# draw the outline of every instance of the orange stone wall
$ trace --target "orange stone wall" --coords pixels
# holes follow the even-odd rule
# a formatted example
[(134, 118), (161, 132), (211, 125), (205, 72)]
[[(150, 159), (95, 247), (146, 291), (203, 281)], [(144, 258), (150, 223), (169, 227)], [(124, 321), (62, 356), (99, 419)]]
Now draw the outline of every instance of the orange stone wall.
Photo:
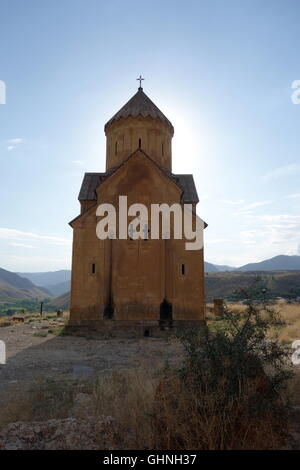
[(106, 169), (108, 170), (118, 166), (130, 156), (136, 149), (141, 148), (160, 166), (170, 171), (172, 170), (172, 165), (171, 142), (173, 135), (173, 130), (166, 124), (157, 119), (140, 117), (134, 118), (130, 117), (126, 119), (121, 119), (111, 124), (106, 130), (107, 143), (106, 154)]
[(185, 240), (174, 239), (171, 225), (171, 239), (147, 240), (100, 240), (96, 235), (96, 228), (100, 218), (95, 215), (98, 205), (102, 203), (112, 203), (117, 210), (120, 195), (128, 197), (128, 207), (135, 203), (143, 203), (148, 209), (149, 215), (151, 204), (165, 204), (181, 203), (182, 190), (163, 170), (172, 171), (172, 147), (173, 127), (159, 119), (140, 117), (123, 118), (113, 122), (106, 128), (107, 145), (106, 150), (106, 170), (115, 169), (96, 190), (97, 200), (81, 201), (81, 215), (72, 221), (73, 237), (70, 325), (82, 325), (101, 324), (106, 321), (107, 310), (110, 305), (113, 309), (112, 320), (123, 325), (134, 324), (160, 324), (160, 306), (166, 300), (172, 307), (172, 321), (197, 322), (204, 322), (205, 316), (203, 250), (189, 251), (185, 249)]

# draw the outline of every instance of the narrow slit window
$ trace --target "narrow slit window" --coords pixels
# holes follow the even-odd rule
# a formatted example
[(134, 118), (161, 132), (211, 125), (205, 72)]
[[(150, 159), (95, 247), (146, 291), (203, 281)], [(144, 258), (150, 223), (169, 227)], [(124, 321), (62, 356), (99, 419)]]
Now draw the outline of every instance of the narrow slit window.
[(183, 277), (185, 274), (185, 264), (182, 264), (181, 267), (181, 273)]
[(95, 263), (92, 263), (92, 274), (95, 274), (96, 270), (96, 266)]
[(141, 148), (141, 138), (139, 138), (139, 148)]
[(162, 156), (164, 156), (164, 143), (162, 143)]
[(115, 145), (115, 155), (117, 155), (118, 147), (118, 143), (116, 140)]

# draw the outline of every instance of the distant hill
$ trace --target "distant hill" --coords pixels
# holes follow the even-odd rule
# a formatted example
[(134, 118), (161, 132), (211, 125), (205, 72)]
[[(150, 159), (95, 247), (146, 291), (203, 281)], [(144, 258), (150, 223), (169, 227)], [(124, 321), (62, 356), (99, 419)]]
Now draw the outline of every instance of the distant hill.
[(208, 262), (204, 262), (204, 271), (207, 272), (216, 272), (229, 271), (233, 271), (238, 269), (238, 268), (226, 265), (221, 265), (213, 264)]
[(22, 277), (15, 273), (0, 268), (0, 281), (1, 281), (10, 285), (17, 288), (30, 288), (34, 287), (34, 284), (30, 281), (29, 280)]
[(214, 264), (208, 262), (204, 262), (204, 271), (207, 272), (218, 272), (218, 270)]
[(226, 265), (215, 265), (217, 264), (213, 265), (216, 267), (217, 271), (221, 272), (224, 271), (234, 271), (238, 269), (238, 268)]
[(70, 281), (71, 277), (71, 270), (59, 270), (57, 271), (42, 272), (22, 273), (17, 273), (22, 277), (28, 279), (33, 283), (38, 286), (47, 287), (52, 286), (63, 282)]
[(54, 296), (59, 296), (71, 290), (71, 281), (69, 280), (53, 285), (51, 285), (47, 286), (47, 290)]
[(286, 255), (280, 255), (272, 258), (255, 263), (251, 263), (238, 267), (234, 267), (226, 265), (219, 265), (205, 262), (205, 272), (213, 272), (236, 271), (275, 271), (300, 270), (300, 256), (296, 255), (292, 256)]
[(48, 304), (51, 307), (57, 308), (58, 309), (67, 310), (69, 309), (70, 299), (70, 292), (67, 292), (62, 295), (51, 300)]
[(42, 299), (51, 295), (47, 289), (37, 287), (29, 280), (22, 277), (15, 273), (0, 268), (0, 300), (13, 299), (31, 299), (35, 298)]
[(290, 270), (300, 270), (300, 256), (295, 255), (293, 256), (284, 255), (280, 255), (257, 263), (250, 263), (243, 266), (236, 268), (240, 271), (272, 271), (279, 270), (283, 271)]
[(215, 298), (231, 299), (236, 290), (249, 287), (259, 276), (266, 286), (269, 297), (278, 297), (291, 298), (300, 297), (300, 271), (274, 271), (260, 272), (262, 271), (251, 272), (247, 271), (243, 272), (239, 271), (229, 272), (210, 273), (205, 276), (205, 285), (206, 299), (209, 303)]

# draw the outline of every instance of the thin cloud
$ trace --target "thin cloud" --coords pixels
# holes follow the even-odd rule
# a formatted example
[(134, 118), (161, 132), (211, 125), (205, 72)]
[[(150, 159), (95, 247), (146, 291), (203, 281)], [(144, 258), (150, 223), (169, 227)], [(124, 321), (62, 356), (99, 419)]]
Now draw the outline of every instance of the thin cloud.
[(36, 248), (35, 246), (26, 244), (24, 243), (20, 243), (13, 242), (9, 243), (10, 246), (17, 247), (32, 248), (32, 249)]
[(282, 253), (293, 252), (297, 251), (297, 248), (299, 244), (300, 234), (300, 215), (280, 214), (275, 215), (247, 215), (246, 219), (251, 226), (258, 227), (242, 231), (241, 235), (243, 243), (247, 245), (254, 245), (269, 248), (272, 246), (280, 247)]
[(291, 194), (287, 196), (285, 197), (287, 198), (300, 198), (300, 193), (293, 193), (295, 194)]
[(70, 269), (70, 257), (52, 257), (33, 255), (32, 254), (29, 256), (22, 256), (14, 255), (9, 257), (2, 265), (7, 269), (11, 271), (24, 272), (45, 271), (49, 270), (66, 269)]
[(59, 237), (52, 236), (46, 235), (42, 235), (30, 232), (21, 231), (16, 229), (0, 228), (0, 239), (12, 240), (21, 241), (36, 240), (43, 241), (46, 243), (60, 245), (64, 245), (68, 246), (71, 245), (71, 240)]
[(20, 144), (25, 142), (25, 139), (21, 138), (12, 138), (14, 139), (9, 139), (5, 141), (5, 143), (10, 144)]
[(5, 146), (6, 144), (6, 148), (8, 151), (12, 151), (16, 149), (22, 144), (25, 142), (25, 139), (21, 138), (11, 138), (13, 139), (8, 139), (4, 141)]
[(245, 201), (242, 199), (238, 200), (221, 200), (219, 201), (225, 204), (232, 205), (240, 205), (244, 203)]
[(252, 203), (251, 203), (244, 206), (239, 209), (238, 210), (236, 214), (242, 214), (250, 211), (259, 207), (265, 206), (270, 204), (273, 202), (271, 201), (257, 201)]

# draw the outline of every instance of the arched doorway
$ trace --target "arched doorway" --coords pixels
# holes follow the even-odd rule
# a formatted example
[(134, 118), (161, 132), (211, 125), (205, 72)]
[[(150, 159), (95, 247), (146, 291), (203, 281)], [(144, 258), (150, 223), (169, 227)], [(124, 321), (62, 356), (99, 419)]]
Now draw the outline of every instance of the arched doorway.
[(160, 306), (160, 325), (165, 326), (171, 326), (172, 320), (173, 320), (172, 309), (172, 304), (165, 299), (164, 299)]
[(103, 319), (113, 319), (114, 315), (114, 310), (113, 303), (111, 298), (110, 296), (108, 303), (105, 308), (103, 314)]

